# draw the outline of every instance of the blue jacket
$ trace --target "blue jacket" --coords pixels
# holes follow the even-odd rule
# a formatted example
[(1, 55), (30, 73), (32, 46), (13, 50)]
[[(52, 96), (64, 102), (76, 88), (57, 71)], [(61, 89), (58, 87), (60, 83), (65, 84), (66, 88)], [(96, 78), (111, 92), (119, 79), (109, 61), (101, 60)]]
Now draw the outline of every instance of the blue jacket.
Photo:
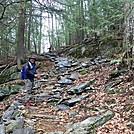
[(24, 79), (29, 79), (30, 81), (34, 81), (34, 79), (36, 72), (36, 64), (31, 64), (29, 61), (25, 63), (23, 67), (25, 71), (25, 74)]

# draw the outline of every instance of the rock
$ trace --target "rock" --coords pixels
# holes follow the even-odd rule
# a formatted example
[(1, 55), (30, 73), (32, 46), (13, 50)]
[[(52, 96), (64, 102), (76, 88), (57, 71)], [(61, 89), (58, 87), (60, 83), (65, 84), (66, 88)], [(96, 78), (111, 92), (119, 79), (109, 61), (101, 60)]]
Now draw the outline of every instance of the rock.
[(17, 65), (11, 67), (10, 68), (5, 70), (2, 74), (0, 78), (0, 84), (3, 83), (4, 83), (13, 79), (17, 79), (20, 78), (20, 74), (21, 73), (17, 72)]
[(95, 81), (95, 79), (91, 79), (91, 80), (85, 82), (78, 85), (74, 86), (69, 89), (67, 89), (68, 94), (72, 94), (70, 95), (76, 94), (80, 94), (85, 91), (86, 91), (86, 87), (87, 87)]
[(34, 129), (30, 127), (25, 128), (15, 129), (12, 134), (34, 134)]
[(71, 60), (70, 60), (67, 58), (62, 57), (58, 57), (57, 59), (56, 57), (56, 61), (57, 61), (59, 65), (64, 65), (62, 66), (70, 67), (71, 65)]
[(74, 73), (72, 74), (67, 78), (74, 81), (75, 80), (78, 78), (78, 74)]
[(66, 110), (70, 108), (70, 107), (65, 104), (60, 104), (58, 105), (57, 106), (57, 110)]
[(62, 99), (61, 98), (60, 94), (53, 94), (55, 95), (51, 95), (47, 100), (47, 102), (57, 102)]
[(57, 66), (56, 70), (60, 73), (63, 73), (67, 71), (68, 69), (66, 68), (70, 68), (72, 65), (71, 60), (70, 60), (67, 58), (59, 57), (55, 59), (55, 63), (57, 63), (56, 66)]
[(10, 124), (6, 126), (6, 131), (7, 133), (14, 132), (12, 131), (19, 128), (23, 128), (24, 122), (23, 118), (18, 118), (15, 120), (11, 120), (11, 123)]
[(63, 102), (61, 103), (64, 104), (65, 104), (69, 106), (72, 106), (76, 103), (84, 99), (90, 95), (88, 94), (86, 95), (85, 95), (73, 98), (72, 99), (66, 100)]
[[(71, 71), (77, 71), (83, 68), (82, 66), (78, 66), (73, 69)], [(70, 72), (70, 71), (69, 72)]]
[(57, 73), (63, 73), (67, 71), (67, 68), (63, 67), (58, 67), (55, 69), (59, 72)]
[(114, 113), (113, 112), (109, 110), (110, 111), (107, 111), (101, 115), (97, 115), (97, 116), (90, 117), (83, 121), (82, 122), (74, 123), (71, 128), (70, 128), (63, 134), (78, 134), (76, 133), (81, 134), (88, 134), (92, 131), (91, 130), (102, 125), (112, 118), (114, 117)]
[(59, 93), (63, 92), (63, 89), (57, 88), (58, 89), (53, 89), (52, 92), (55, 93)]
[(16, 119), (18, 117), (22, 116), (22, 112), (21, 111), (17, 109), (18, 110), (15, 110), (11, 117), (12, 119)]
[(78, 62), (73, 62), (72, 65), (73, 67), (78, 65), (80, 63)]
[(32, 120), (25, 120), (26, 123), (30, 125), (35, 125), (36, 122)]
[(64, 77), (62, 78), (60, 78), (62, 79), (58, 81), (58, 84), (72, 84), (73, 82), (73, 81)]
[(5, 132), (5, 128), (4, 124), (1, 124), (0, 127), (0, 134), (7, 134)]
[(21, 88), (20, 85), (14, 84), (12, 85), (6, 85), (0, 86), (0, 99), (3, 99), (5, 97), (15, 93), (18, 93)]
[(114, 89), (112, 88), (120, 84), (122, 81), (115, 81), (117, 82), (113, 82), (108, 85), (104, 90), (104, 92), (110, 94), (121, 93), (127, 91), (124, 89)]
[(46, 133), (42, 133), (45, 134), (64, 134), (64, 132), (44, 132)]
[(3, 113), (2, 120), (3, 121), (8, 121), (12, 119), (12, 116), (14, 112), (15, 108), (16, 107), (10, 107)]
[(52, 61), (56, 59), (57, 58), (59, 57), (56, 55), (56, 54), (48, 52), (44, 52), (40, 55), (42, 56), (49, 57), (47, 58), (52, 59)]
[(59, 117), (52, 115), (39, 114), (26, 114), (25, 116), (29, 118), (34, 118), (35, 117), (48, 119), (54, 119)]

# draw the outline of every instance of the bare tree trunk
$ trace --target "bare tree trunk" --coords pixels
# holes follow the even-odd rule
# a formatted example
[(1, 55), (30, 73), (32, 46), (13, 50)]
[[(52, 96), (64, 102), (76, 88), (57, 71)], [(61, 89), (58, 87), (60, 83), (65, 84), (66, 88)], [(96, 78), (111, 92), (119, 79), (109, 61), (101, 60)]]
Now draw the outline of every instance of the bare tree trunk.
[(39, 39), (38, 44), (38, 54), (42, 53), (41, 52), (41, 45), (42, 33), (42, 9), (40, 7), (40, 24), (39, 28), (40, 27), (39, 34), (39, 38), (38, 41)]
[(29, 9), (29, 19), (28, 24), (29, 22), (28, 27), (28, 49), (30, 52), (31, 46), (31, 39), (30, 41), (31, 34), (31, 30), (32, 16), (32, 3), (31, 1), (31, 5)]
[(125, 59), (126, 57), (126, 61), (128, 68), (129, 71), (132, 67), (133, 65), (133, 58), (132, 60), (133, 56), (132, 58), (133, 52), (133, 37), (134, 39), (133, 34), (134, 25), (133, 27), (134, 23), (133, 25), (134, 22), (134, 18), (133, 14), (132, 14), (134, 10), (132, 6), (134, 6), (129, 3), (130, 2), (126, 2), (125, 5), (125, 13), (124, 22), (125, 26), (124, 31), (124, 36), (123, 47), (126, 48), (127, 52), (126, 50), (126, 55)]
[(17, 66), (20, 71), (21, 67), (21, 60), (23, 59), (24, 55), (24, 50), (25, 52), (24, 45), (24, 36), (25, 22), (25, 12), (24, 1), (22, 0), (20, 0), (20, 13), (19, 20), (18, 31), (18, 35), (17, 39), (18, 37), (17, 42)]

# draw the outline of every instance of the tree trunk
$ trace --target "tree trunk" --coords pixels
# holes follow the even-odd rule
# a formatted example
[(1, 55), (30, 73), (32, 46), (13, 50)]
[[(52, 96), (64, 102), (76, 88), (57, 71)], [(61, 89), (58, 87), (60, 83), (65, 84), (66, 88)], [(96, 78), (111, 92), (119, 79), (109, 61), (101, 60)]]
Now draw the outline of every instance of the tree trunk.
[(21, 60), (23, 59), (25, 50), (24, 47), (24, 37), (25, 23), (25, 10), (24, 1), (22, 0), (20, 0), (20, 13), (19, 20), (18, 31), (18, 35), (17, 39), (18, 37), (17, 44), (17, 66), (20, 71), (21, 69)]
[(32, 3), (31, 1), (31, 5), (29, 9), (29, 17), (28, 24), (29, 22), (28, 27), (28, 49), (30, 52), (31, 48), (31, 39), (30, 41), (31, 34), (31, 30), (32, 16)]
[(129, 71), (131, 68), (132, 68), (134, 60), (133, 62), (133, 37), (134, 39), (133, 34), (133, 28), (134, 30), (133, 22), (134, 24), (133, 20), (134, 22), (133, 12), (134, 10), (132, 6), (129, 2), (126, 2), (125, 5), (124, 9), (125, 9), (124, 24), (125, 25), (124, 32), (124, 38), (123, 45), (125, 49), (126, 47), (127, 52), (126, 50), (126, 55), (125, 59), (126, 57), (126, 63)]
[(42, 33), (42, 9), (40, 7), (40, 24), (39, 28), (40, 27), (39, 34), (39, 38), (38, 41), (39, 39), (38, 44), (38, 54), (42, 53), (41, 52), (41, 45)]

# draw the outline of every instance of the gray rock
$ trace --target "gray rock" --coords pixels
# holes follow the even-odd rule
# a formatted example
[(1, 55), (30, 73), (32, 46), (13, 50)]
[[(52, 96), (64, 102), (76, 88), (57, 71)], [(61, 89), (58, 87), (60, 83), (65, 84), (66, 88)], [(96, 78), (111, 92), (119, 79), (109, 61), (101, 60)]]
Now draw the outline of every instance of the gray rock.
[(71, 67), (71, 62), (68, 58), (64, 58), (60, 57), (58, 58), (56, 58), (56, 59), (58, 63), (57, 65), (59, 66), (63, 65), (61, 66), (67, 67)]
[(73, 106), (75, 103), (79, 102), (83, 99), (84, 99), (90, 95), (88, 94), (86, 95), (85, 95), (77, 97), (67, 100), (61, 103), (65, 104), (69, 106)]
[(45, 134), (65, 134), (62, 132), (44, 132), (46, 133), (42, 133)]
[(55, 69), (58, 70), (58, 73), (63, 73), (67, 71), (67, 68), (63, 67), (59, 67)]
[(62, 79), (58, 81), (58, 84), (72, 84), (73, 82), (73, 81), (69, 79), (62, 77), (64, 78), (60, 78)]
[(21, 116), (22, 115), (21, 111), (17, 109), (18, 110), (15, 110), (11, 117), (11, 119), (15, 119)]
[(20, 76), (18, 72), (17, 71), (17, 65), (16, 65), (14, 66), (13, 66), (8, 69), (4, 70), (4, 71), (1, 76), (0, 79), (0, 83), (3, 83), (13, 79), (20, 78)]
[(56, 88), (58, 89), (53, 89), (52, 92), (56, 93), (60, 93), (64, 90), (60, 88)]
[(1, 124), (0, 127), (0, 134), (7, 134), (5, 132), (5, 128), (4, 124)]
[(78, 134), (76, 133), (81, 134), (89, 134), (93, 128), (94, 129), (96, 127), (98, 127), (102, 125), (112, 118), (114, 117), (114, 113), (113, 112), (109, 110), (110, 111), (107, 111), (101, 115), (97, 115), (97, 116), (90, 117), (83, 121), (82, 122), (74, 123), (71, 128), (67, 129), (67, 131), (63, 134)]
[(14, 131), (12, 130), (23, 128), (24, 122), (23, 118), (18, 118), (15, 120), (11, 120), (10, 124), (6, 126), (6, 132), (9, 133)]
[(58, 106), (57, 104), (57, 109), (60, 110), (66, 110), (70, 108), (70, 107), (65, 104), (59, 104)]
[(12, 134), (34, 134), (34, 129), (29, 127), (27, 128), (25, 128), (15, 129)]
[(79, 94), (85, 91), (86, 91), (86, 87), (87, 87), (95, 81), (95, 79), (91, 79), (91, 80), (85, 82), (78, 85), (74, 86), (67, 90), (68, 94)]
[(51, 115), (39, 114), (26, 114), (25, 116), (29, 118), (33, 118), (36, 117), (41, 118), (52, 119), (59, 118), (57, 116)]
[(80, 63), (78, 62), (74, 62), (73, 61), (72, 66), (76, 66)]
[(7, 96), (9, 96), (9, 95), (14, 93), (18, 93), (20, 89), (20, 85), (16, 85), (14, 84), (12, 85), (6, 85), (0, 86), (0, 99), (2, 99)]
[(35, 125), (37, 123), (32, 120), (25, 120), (26, 123), (30, 125)]
[(78, 78), (78, 74), (74, 73), (72, 74), (68, 77), (68, 78), (72, 80), (76, 80)]
[(8, 121), (11, 120), (12, 116), (14, 112), (14, 108), (10, 107), (4, 112), (4, 113), (2, 117), (3, 122), (4, 121)]

